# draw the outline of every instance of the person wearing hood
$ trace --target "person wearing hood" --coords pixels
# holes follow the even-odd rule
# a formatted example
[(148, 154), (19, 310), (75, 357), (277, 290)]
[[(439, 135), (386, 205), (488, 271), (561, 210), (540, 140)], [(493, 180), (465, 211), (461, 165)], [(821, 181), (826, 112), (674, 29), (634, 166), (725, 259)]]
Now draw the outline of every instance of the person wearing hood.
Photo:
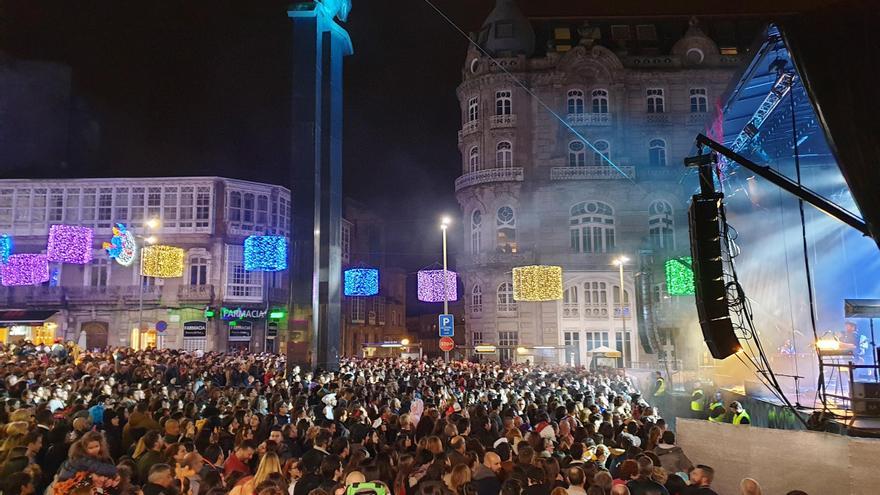
[(660, 460), (662, 467), (670, 474), (681, 472), (687, 473), (693, 468), (693, 464), (681, 448), (675, 444), (675, 434), (671, 431), (666, 430), (661, 437), (660, 442), (654, 450)]

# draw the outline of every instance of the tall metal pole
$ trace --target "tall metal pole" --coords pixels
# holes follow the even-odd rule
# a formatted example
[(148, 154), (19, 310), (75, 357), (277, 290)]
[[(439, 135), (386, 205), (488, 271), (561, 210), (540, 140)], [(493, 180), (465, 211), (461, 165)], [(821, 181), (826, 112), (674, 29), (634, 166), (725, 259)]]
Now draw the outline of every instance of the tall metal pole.
[(627, 347), (626, 320), (624, 301), (624, 275), (623, 271), (624, 267), (624, 260), (618, 260), (620, 284), (619, 288), (620, 310), (622, 325), (622, 353), (623, 367), (626, 368)]
[[(447, 278), (447, 225), (445, 222), (441, 225), (442, 235), (443, 270), (443, 281), (444, 303), (444, 314), (448, 314), (448, 301)], [(449, 362), (449, 351), (444, 351), (444, 358), (446, 362)]]

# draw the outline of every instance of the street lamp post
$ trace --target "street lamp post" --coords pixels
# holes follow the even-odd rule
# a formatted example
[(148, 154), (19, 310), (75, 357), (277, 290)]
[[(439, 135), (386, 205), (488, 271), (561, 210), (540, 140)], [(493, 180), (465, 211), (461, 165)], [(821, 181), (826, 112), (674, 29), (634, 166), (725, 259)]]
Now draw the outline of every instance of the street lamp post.
[[(448, 300), (447, 277), (447, 232), (448, 226), (451, 222), (450, 217), (444, 217), (441, 222), (442, 240), (443, 270), (443, 282), (444, 304), (443, 314), (448, 314)], [(449, 362), (449, 351), (444, 351), (444, 358), (446, 362)]]
[(619, 267), (619, 290), (620, 312), (622, 324), (622, 341), (621, 350), (623, 365), (624, 369), (626, 367), (627, 349), (626, 317), (625, 313), (624, 298), (625, 293), (624, 288), (624, 264), (629, 261), (629, 258), (625, 256), (621, 256), (613, 260), (613, 264)]
[[(143, 269), (143, 253), (141, 253), (139, 265), (140, 265), (139, 276), (139, 304), (138, 327), (138, 337), (143, 330), (143, 308), (144, 286), (145, 279)], [(147, 221), (145, 224), (146, 230), (152, 230), (157, 229), (160, 225), (160, 221), (154, 218)], [(154, 235), (144, 237), (139, 235), (145, 244), (154, 244), (158, 241)]]

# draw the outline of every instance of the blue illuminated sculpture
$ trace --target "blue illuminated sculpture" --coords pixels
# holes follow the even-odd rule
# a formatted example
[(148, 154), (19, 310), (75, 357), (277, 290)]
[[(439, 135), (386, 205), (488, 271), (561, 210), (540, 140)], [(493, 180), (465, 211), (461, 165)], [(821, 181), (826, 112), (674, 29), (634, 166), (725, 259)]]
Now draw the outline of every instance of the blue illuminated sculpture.
[(266, 236), (254, 235), (245, 239), (244, 244), (244, 262), (246, 271), (266, 271), (273, 272), (287, 269), (287, 239), (283, 236)]
[(379, 290), (379, 272), (377, 269), (365, 268), (353, 268), (344, 271), (344, 292), (345, 296), (372, 296), (378, 294)]
[(13, 242), (12, 237), (6, 234), (2, 234), (0, 237), (0, 263), (7, 263), (8, 260), (13, 251)]
[(325, 13), (331, 18), (335, 17), (343, 22), (347, 21), (348, 14), (350, 13), (352, 6), (351, 0), (320, 0), (320, 4)]

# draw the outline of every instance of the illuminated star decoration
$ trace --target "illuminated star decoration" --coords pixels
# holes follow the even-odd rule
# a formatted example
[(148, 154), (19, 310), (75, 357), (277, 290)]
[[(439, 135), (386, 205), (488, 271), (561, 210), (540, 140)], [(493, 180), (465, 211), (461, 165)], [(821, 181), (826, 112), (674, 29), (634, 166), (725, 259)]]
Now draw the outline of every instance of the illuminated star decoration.
[(689, 255), (685, 257), (675, 258), (668, 259), (665, 263), (666, 287), (666, 292), (670, 295), (675, 296), (694, 295), (695, 291), (694, 282), (694, 275), (692, 267), (692, 259)]
[(273, 272), (287, 269), (287, 238), (283, 236), (270, 236), (254, 235), (245, 239), (244, 244), (244, 263), (246, 271), (266, 271)]
[(109, 257), (113, 259), (122, 266), (130, 266), (134, 260), (136, 255), (136, 243), (134, 235), (128, 230), (124, 224), (118, 223), (112, 228), (113, 236), (109, 242), (104, 242), (102, 245)]
[(183, 249), (177, 247), (161, 245), (153, 245), (142, 248), (141, 273), (144, 276), (160, 278), (173, 278), (182, 277), (184, 272), (184, 259), (185, 253)]
[[(447, 270), (444, 283), (444, 270), (421, 270), (417, 272), (417, 296), (419, 301), (426, 302), (432, 302), (457, 301), (457, 273), (453, 271)], [(445, 290), (445, 299), (444, 296), (444, 288)]]
[(0, 237), (0, 264), (7, 262), (9, 257), (13, 251), (13, 242), (12, 237), (6, 234), (2, 234)]
[(68, 225), (51, 225), (49, 233), (47, 252), (47, 261), (76, 264), (88, 264), (92, 258), (93, 229), (89, 227), (84, 227)]
[(536, 302), (558, 300), (563, 298), (562, 266), (533, 265), (513, 268), (513, 297), (515, 301), (532, 301)]
[(5, 264), (0, 265), (0, 272), (2, 272), (2, 282), (3, 286), (18, 286), (37, 285), (49, 281), (49, 269), (47, 256), (43, 254), (18, 254), (10, 256)]
[(344, 271), (344, 296), (372, 296), (378, 294), (379, 290), (379, 270), (370, 268), (354, 268)]

